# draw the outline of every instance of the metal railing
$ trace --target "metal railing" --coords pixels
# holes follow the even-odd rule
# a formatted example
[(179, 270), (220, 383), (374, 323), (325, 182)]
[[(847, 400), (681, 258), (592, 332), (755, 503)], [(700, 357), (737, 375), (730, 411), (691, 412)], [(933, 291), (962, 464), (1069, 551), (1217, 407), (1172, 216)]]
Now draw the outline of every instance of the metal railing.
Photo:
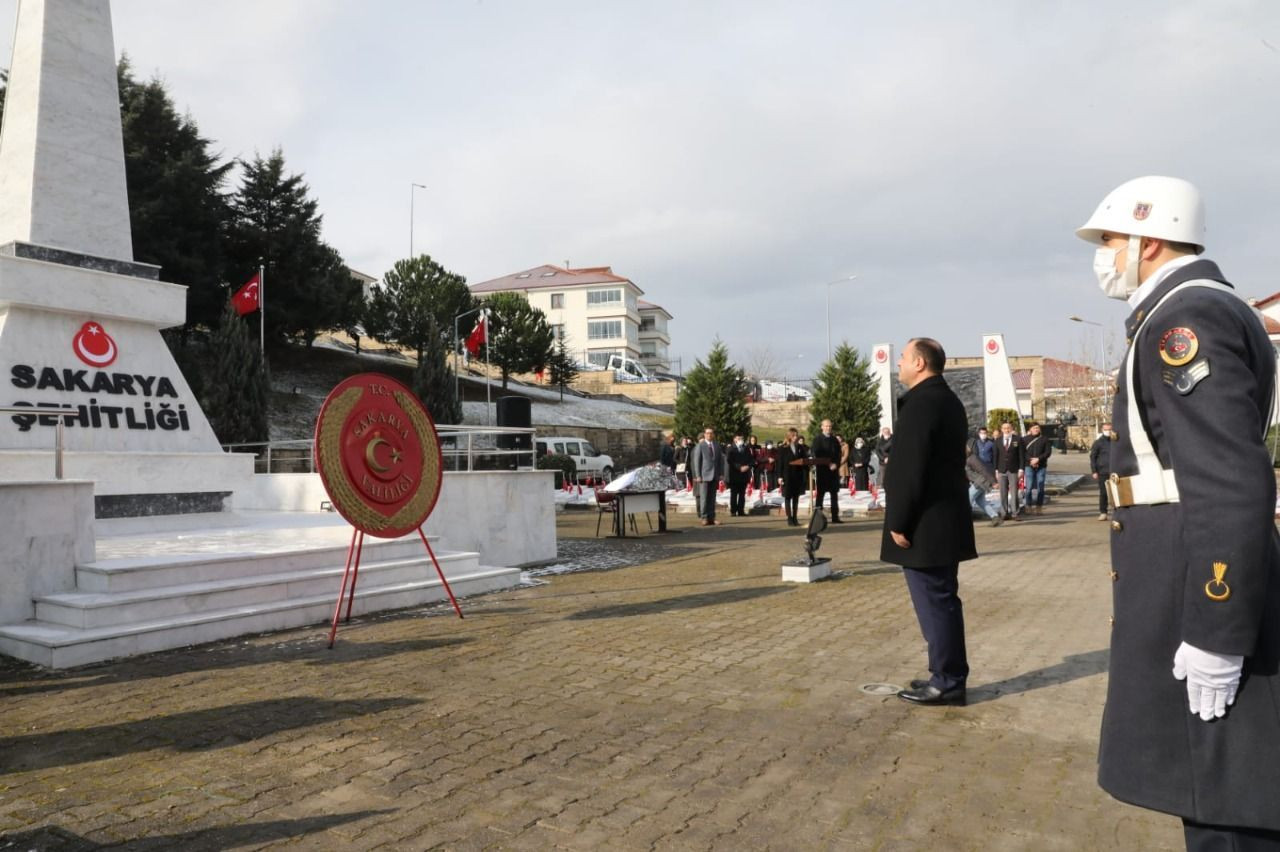
[(5, 406), (0, 408), (0, 415), (27, 415), (35, 417), (57, 417), (55, 423), (42, 422), (41, 425), (55, 425), (55, 445), (54, 449), (55, 471), (55, 479), (60, 480), (64, 478), (63, 458), (65, 445), (65, 422), (67, 417), (79, 417), (78, 413), (73, 410), (62, 408), (23, 406)]
[[(502, 470), (534, 470), (536, 429), (529, 427), (498, 427), (448, 425), (437, 428), (445, 469), (451, 471)], [(252, 452), (258, 457), (260, 472), (315, 472), (314, 441), (307, 439), (281, 441), (223, 444), (223, 449), (230, 452)]]

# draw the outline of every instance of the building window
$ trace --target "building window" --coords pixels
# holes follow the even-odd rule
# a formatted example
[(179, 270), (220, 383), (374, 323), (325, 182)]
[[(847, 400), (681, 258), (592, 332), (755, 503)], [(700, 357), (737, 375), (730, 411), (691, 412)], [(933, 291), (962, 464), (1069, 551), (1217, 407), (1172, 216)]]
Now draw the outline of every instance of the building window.
[(605, 321), (593, 321), (588, 323), (588, 340), (609, 339), (613, 339), (622, 337), (622, 324), (620, 320), (609, 320)]
[(551, 309), (564, 309), (564, 293), (554, 293), (550, 295), (550, 305)]
[(564, 340), (565, 338), (564, 324), (552, 324), (551, 327), (555, 340)]
[(621, 353), (616, 351), (594, 351), (588, 353), (588, 363), (592, 365), (603, 367), (607, 367), (611, 358), (616, 355), (621, 355)]
[(642, 317), (639, 326), (639, 330), (642, 332), (655, 330), (656, 326), (656, 321), (654, 317)]
[(542, 273), (541, 277), (546, 278), (552, 277), (556, 275), (556, 271), (548, 271)]
[(517, 279), (527, 279), (531, 277), (531, 273), (525, 272), (526, 273), (521, 273), (516, 276)]
[(587, 296), (587, 300), (588, 306), (592, 306), (621, 304), (622, 300), (622, 293), (621, 289), (611, 289), (609, 290), (598, 290), (588, 291)]
[(640, 350), (642, 355), (652, 356), (656, 355), (656, 344), (650, 342), (646, 342), (641, 344)]

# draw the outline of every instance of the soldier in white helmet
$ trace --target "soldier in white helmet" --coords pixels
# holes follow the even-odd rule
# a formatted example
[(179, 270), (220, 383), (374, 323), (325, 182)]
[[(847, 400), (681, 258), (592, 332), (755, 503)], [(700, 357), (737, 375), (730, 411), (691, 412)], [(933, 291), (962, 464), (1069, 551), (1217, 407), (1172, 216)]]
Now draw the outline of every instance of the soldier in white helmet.
[(1199, 190), (1187, 181), (1166, 177), (1143, 177), (1125, 183), (1108, 195), (1076, 235), (1098, 245), (1093, 268), (1106, 296), (1127, 300), (1132, 310), (1125, 324), (1129, 348), (1118, 375), (1108, 490), (1115, 510), (1111, 536), (1113, 608), (1109, 685), (1101, 732), (1099, 775), (1100, 785), (1119, 800), (1183, 817), (1187, 849), (1280, 849), (1280, 545), (1274, 521), (1276, 485), (1264, 439), (1270, 415), (1275, 372), (1275, 353), (1257, 313), (1236, 294), (1215, 264), (1200, 257), (1205, 245), (1204, 210)]

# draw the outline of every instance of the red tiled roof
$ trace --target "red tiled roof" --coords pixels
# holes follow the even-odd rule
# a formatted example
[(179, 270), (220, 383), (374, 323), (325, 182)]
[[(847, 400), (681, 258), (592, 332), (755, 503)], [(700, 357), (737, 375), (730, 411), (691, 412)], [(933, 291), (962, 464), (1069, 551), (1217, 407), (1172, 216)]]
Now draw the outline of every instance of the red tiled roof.
[(1252, 302), (1253, 305), (1259, 309), (1266, 307), (1280, 300), (1280, 291), (1264, 298)]
[(1043, 361), (1044, 379), (1044, 385), (1045, 389), (1056, 388), (1080, 387), (1092, 384), (1097, 384), (1100, 380), (1097, 370), (1087, 365), (1046, 357)]
[(607, 283), (633, 283), (626, 278), (613, 274), (610, 267), (597, 267), (572, 269), (553, 265), (545, 265), (476, 284), (471, 286), (472, 293), (487, 293), (552, 288), (564, 288)]
[(1020, 390), (1030, 390), (1031, 386), (1032, 370), (1028, 369), (1013, 370), (1012, 375), (1015, 389)]
[(1268, 316), (1264, 315), (1263, 317), (1265, 329), (1269, 335), (1275, 335), (1280, 334), (1280, 322)]

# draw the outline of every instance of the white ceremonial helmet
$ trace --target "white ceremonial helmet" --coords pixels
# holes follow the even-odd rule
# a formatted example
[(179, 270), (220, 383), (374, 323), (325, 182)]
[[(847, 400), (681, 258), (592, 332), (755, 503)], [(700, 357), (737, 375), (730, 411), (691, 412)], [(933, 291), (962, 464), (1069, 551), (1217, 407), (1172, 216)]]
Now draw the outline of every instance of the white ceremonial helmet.
[(1109, 193), (1084, 225), (1076, 230), (1076, 235), (1087, 242), (1100, 243), (1102, 233), (1143, 236), (1193, 245), (1202, 253), (1205, 246), (1204, 206), (1201, 194), (1195, 185), (1183, 179), (1160, 176), (1145, 176), (1128, 181)]

